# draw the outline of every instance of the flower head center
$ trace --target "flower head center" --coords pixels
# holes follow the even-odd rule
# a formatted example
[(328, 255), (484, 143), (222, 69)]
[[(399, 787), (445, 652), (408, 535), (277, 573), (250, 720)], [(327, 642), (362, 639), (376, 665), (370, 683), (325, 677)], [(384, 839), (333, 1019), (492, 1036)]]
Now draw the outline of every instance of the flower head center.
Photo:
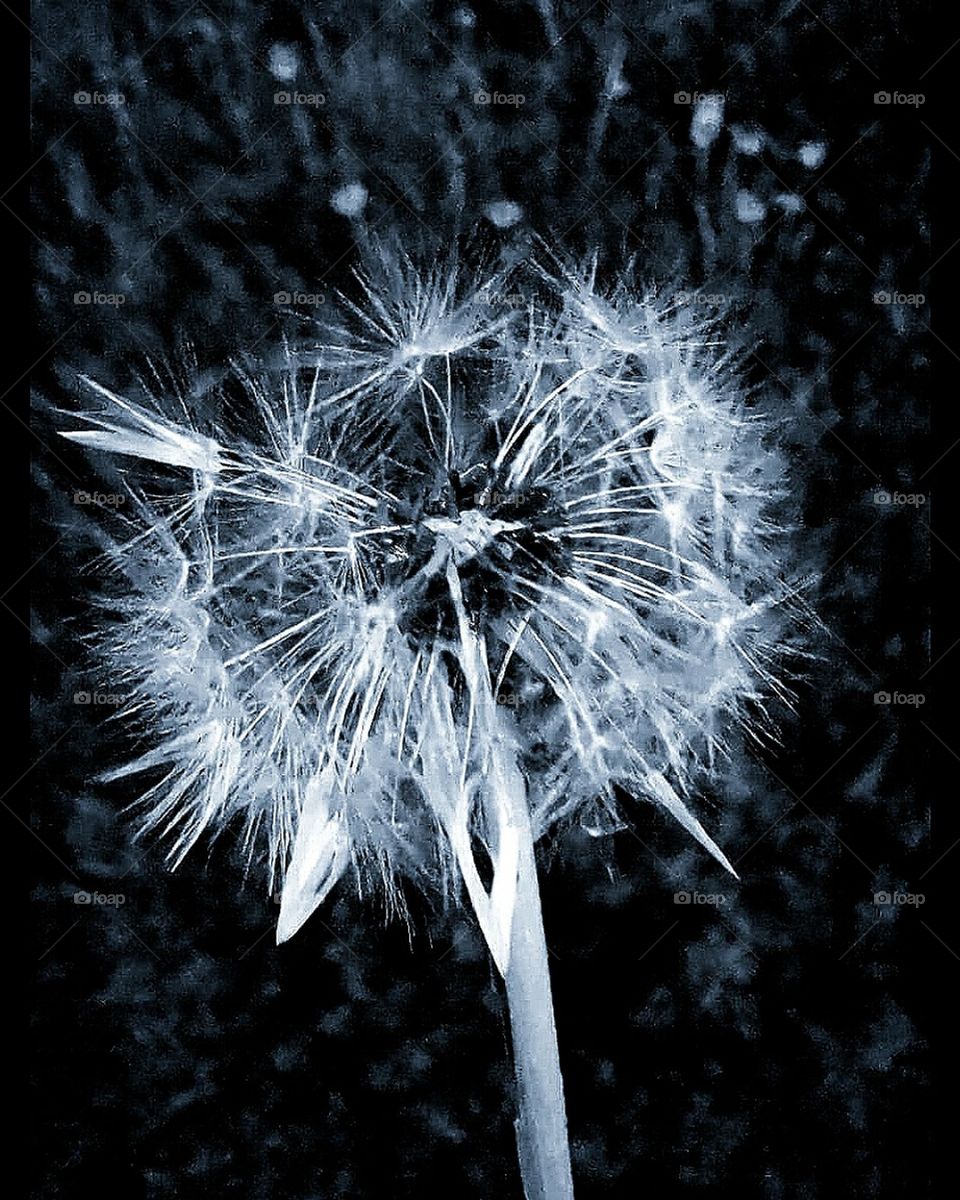
[(446, 542), (456, 562), (461, 563), (482, 553), (497, 535), (523, 528), (523, 522), (500, 520), (479, 509), (471, 508), (460, 513), (455, 517), (427, 517), (423, 522), (424, 527)]

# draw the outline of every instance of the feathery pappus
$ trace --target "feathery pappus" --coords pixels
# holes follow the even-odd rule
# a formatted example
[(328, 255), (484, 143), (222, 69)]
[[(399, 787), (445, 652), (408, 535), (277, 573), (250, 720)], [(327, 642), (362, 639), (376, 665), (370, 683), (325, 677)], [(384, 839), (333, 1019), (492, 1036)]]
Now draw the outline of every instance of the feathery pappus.
[(151, 778), (140, 799), (144, 828), (167, 835), (175, 864), (205, 835), (239, 824), (252, 853), (265, 853), (270, 886), (283, 885), (278, 940), (294, 934), (345, 873), (382, 881), (395, 903), (399, 876), (455, 892), (464, 887), (500, 972), (508, 970), (520, 848), (562, 822), (579, 820), (594, 833), (619, 827), (631, 799), (660, 805), (730, 871), (731, 865), (695, 813), (697, 789), (737, 728), (754, 740), (766, 736), (768, 702), (787, 695), (781, 664), (789, 537), (773, 515), (784, 488), (784, 461), (719, 327), (668, 296), (634, 287), (630, 273), (607, 289), (597, 283), (597, 266), (536, 266), (526, 292), (493, 274), (483, 278), (449, 263), (421, 271), (402, 254), (386, 255), (340, 301), (338, 315), (267, 363), (239, 365), (201, 404), (153, 385), (127, 397), (86, 378), (91, 406), (64, 436), (92, 451), (122, 457), (131, 500), (110, 534), (98, 637), (133, 698), (126, 709), (145, 749), (110, 775)]

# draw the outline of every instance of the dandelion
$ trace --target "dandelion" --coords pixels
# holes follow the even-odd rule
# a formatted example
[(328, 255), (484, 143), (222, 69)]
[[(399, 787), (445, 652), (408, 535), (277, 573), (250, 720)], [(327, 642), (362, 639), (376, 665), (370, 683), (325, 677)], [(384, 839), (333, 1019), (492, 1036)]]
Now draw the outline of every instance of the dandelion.
[(766, 704), (787, 694), (781, 676), (784, 532), (771, 515), (784, 480), (781, 458), (714, 324), (624, 278), (606, 290), (597, 284), (597, 266), (538, 265), (525, 306), (500, 312), (490, 299), (503, 280), (472, 277), (453, 263), (424, 272), (400, 255), (385, 257), (310, 344), (286, 347), (279, 367), (241, 369), (202, 405), (147, 389), (135, 401), (87, 380), (93, 405), (67, 439), (125, 459), (131, 499), (109, 544), (101, 642), (132, 698), (126, 713), (145, 749), (109, 777), (151, 777), (140, 798), (144, 828), (165, 834), (175, 864), (204, 836), (235, 825), (281, 895), (277, 941), (292, 937), (346, 874), (382, 885), (389, 906), (402, 906), (401, 878), (467, 898), (505, 986), (515, 1050), (520, 1160), (528, 1196), (555, 1199), (574, 1194), (533, 846), (550, 830), (579, 821), (594, 834), (623, 826), (632, 803), (647, 802), (665, 810), (728, 871), (734, 870), (696, 814), (694, 798), (720, 756), (732, 754), (737, 728), (756, 741), (769, 735)]

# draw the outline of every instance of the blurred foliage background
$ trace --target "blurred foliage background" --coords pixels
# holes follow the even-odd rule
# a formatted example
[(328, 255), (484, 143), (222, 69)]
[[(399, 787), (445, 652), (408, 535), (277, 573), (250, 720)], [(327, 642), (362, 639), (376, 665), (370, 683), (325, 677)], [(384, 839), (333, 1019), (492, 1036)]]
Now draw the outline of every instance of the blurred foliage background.
[[(74, 494), (97, 486), (84, 459), (55, 438), (53, 409), (75, 406), (80, 371), (121, 387), (149, 360), (179, 361), (190, 344), (198, 380), (244, 354), (268, 356), (291, 325), (275, 295), (351, 293), (350, 269), (381, 238), (397, 238), (427, 258), (458, 244), (493, 261), (522, 262), (543, 241), (561, 255), (597, 251), (607, 279), (635, 256), (641, 278), (725, 298), (733, 342), (751, 348), (750, 378), (779, 422), (805, 503), (801, 540), (825, 625), (793, 715), (782, 712), (783, 750), (718, 783), (707, 820), (744, 877), (735, 889), (675, 830), (644, 809), (632, 829), (600, 841), (573, 834), (543, 850), (543, 895), (579, 1196), (899, 1197), (924, 1190), (923, 1044), (916, 1027), (916, 966), (946, 957), (911, 907), (876, 907), (875, 892), (912, 891), (932, 860), (927, 805), (913, 774), (932, 746), (915, 711), (874, 705), (876, 691), (927, 692), (927, 542), (920, 509), (877, 504), (878, 492), (924, 492), (927, 346), (924, 306), (876, 304), (876, 292), (919, 293), (930, 258), (926, 213), (929, 143), (915, 107), (875, 104), (876, 92), (920, 91), (922, 5), (764, 0), (466, 4), (392, 3), (63, 3), (47, 0), (34, 10), (34, 168), (29, 175), (41, 335), (51, 349), (36, 371), (38, 474), (46, 493), (35, 544), (57, 546), (35, 569), (35, 728), (44, 759), (32, 776), (37, 854), (34, 1076), (39, 1109), (36, 1196), (76, 1197), (103, 1186), (122, 1196), (329, 1200), (335, 1197), (520, 1196), (511, 1122), (509, 1049), (500, 989), (470, 922), (411, 897), (411, 927), (387, 923), (367, 898), (343, 893), (287, 947), (273, 948), (274, 906), (229, 839), (168, 875), (157, 846), (131, 843), (125, 796), (92, 780), (123, 742), (104, 709), (72, 703), (77, 690), (111, 691), (109, 677), (94, 678), (82, 642), (90, 549)], [(726, 893), (723, 909), (674, 905), (679, 889)], [(704, 128), (696, 94), (723, 94), (723, 120)], [(77, 890), (125, 896), (123, 906), (75, 905)], [(123, 305), (77, 302), (77, 293), (123, 295)]]

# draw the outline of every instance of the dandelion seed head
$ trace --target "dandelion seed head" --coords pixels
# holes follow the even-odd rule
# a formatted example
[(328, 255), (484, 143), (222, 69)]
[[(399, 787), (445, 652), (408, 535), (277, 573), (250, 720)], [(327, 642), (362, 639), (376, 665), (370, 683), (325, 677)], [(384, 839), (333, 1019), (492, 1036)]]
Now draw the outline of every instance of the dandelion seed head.
[[(283, 880), (279, 937), (291, 936), (347, 873), (362, 891), (382, 886), (390, 908), (402, 909), (401, 878), (467, 893), (502, 970), (508, 949), (513, 816), (504, 796), (520, 792), (537, 836), (578, 819), (592, 833), (623, 827), (626, 797), (660, 805), (723, 863), (730, 865), (692, 810), (697, 788), (740, 733), (754, 739), (773, 735), (762, 705), (785, 694), (783, 574), (790, 546), (773, 513), (783, 494), (784, 465), (712, 324), (635, 283), (629, 270), (607, 287), (597, 283), (598, 266), (541, 263), (531, 275), (528, 306), (503, 312), (486, 299), (503, 281), (472, 275), (454, 262), (419, 270), (402, 254), (383, 254), (375, 269), (357, 272), (358, 295), (342, 298), (342, 317), (284, 348), (281, 364), (237, 371), (218, 425), (189, 405), (146, 394), (131, 400), (90, 382), (94, 405), (65, 437), (130, 461), (138, 499), (109, 544), (100, 642), (132, 689), (127, 718), (140, 750), (110, 775), (140, 781), (144, 828), (165, 833), (176, 863), (204, 836), (236, 825), (251, 853), (265, 857), (270, 887)], [(478, 840), (492, 865), (492, 885), (482, 884), (475, 848)]]

